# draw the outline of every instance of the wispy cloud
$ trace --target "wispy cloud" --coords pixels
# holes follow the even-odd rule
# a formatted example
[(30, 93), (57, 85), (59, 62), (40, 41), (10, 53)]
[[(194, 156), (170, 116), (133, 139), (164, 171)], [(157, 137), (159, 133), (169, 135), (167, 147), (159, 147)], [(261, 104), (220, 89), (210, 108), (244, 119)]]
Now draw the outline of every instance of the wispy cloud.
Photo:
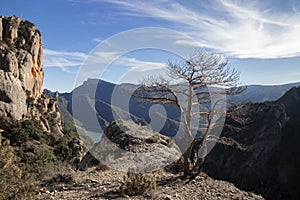
[(167, 67), (165, 63), (158, 62), (144, 61), (143, 61), (136, 58), (126, 56), (122, 56), (122, 52), (117, 52), (111, 51), (113, 52), (94, 52), (92, 56), (91, 54), (88, 60), (89, 64), (97, 64), (100, 66), (104, 64), (107, 65), (111, 65), (109, 64), (115, 65), (119, 67), (129, 68), (130, 71), (142, 72), (160, 69)]
[(79, 52), (58, 51), (48, 49), (44, 49), (44, 67), (58, 67), (62, 69), (63, 71), (68, 72), (69, 72), (68, 68), (82, 65), (83, 61), (87, 58), (87, 55), (85, 53)]
[(129, 69), (130, 71), (143, 72), (148, 71), (161, 69), (166, 67), (166, 64), (158, 62), (154, 62), (142, 61), (135, 58), (123, 57), (122, 57), (118, 60), (117, 60), (115, 64), (131, 68)]
[(84, 65), (88, 64), (83, 62), (88, 58), (87, 62), (92, 65), (95, 64), (100, 66), (103, 65), (108, 65), (112, 61), (114, 61), (114, 64), (122, 67), (129, 68), (129, 70), (134, 71), (141, 72), (155, 70), (160, 69), (166, 67), (165, 63), (153, 62), (143, 61), (138, 59), (124, 56), (119, 57), (120, 52), (94, 52), (93, 55), (88, 55), (84, 53), (80, 52), (57, 51), (46, 49), (44, 51), (44, 67), (57, 67), (61, 68), (64, 72), (69, 72), (68, 68), (71, 67), (86, 66)]
[[(183, 31), (193, 37), (198, 43), (204, 47), (210, 48), (220, 53), (240, 58), (270, 58), (291, 57), (300, 56), (300, 41), (299, 37), (300, 33), (300, 14), (297, 10), (296, 3), (289, 11), (274, 6), (274, 2), (270, 1), (267, 4), (266, 1), (243, 1), (215, 0), (211, 2), (199, 3), (193, 6), (181, 4), (177, 2), (169, 0), (141, 1), (132, 0), (103, 0), (116, 5), (123, 9), (125, 14), (138, 17), (151, 17), (161, 19), (170, 22), (170, 26), (175, 28), (180, 31)], [(185, 41), (176, 40), (176, 44), (183, 44), (188, 45)], [(195, 45), (194, 43), (189, 45)]]
[(101, 38), (93, 38), (92, 40), (95, 42), (99, 43), (103, 41), (103, 39)]

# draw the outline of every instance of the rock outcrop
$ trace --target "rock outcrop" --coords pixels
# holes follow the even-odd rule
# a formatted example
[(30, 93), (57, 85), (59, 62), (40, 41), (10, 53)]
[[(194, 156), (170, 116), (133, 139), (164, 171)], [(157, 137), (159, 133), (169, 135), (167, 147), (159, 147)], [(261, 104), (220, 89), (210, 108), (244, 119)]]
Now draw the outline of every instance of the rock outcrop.
[(179, 147), (175, 143), (173, 139), (155, 132), (151, 131), (148, 127), (139, 125), (131, 121), (127, 121), (117, 120), (108, 126), (105, 130), (100, 142), (95, 144), (88, 154), (83, 158), (80, 166), (81, 170), (99, 163), (95, 160), (94, 155), (98, 160), (100, 160), (109, 167), (126, 172), (131, 169), (141, 172), (148, 172), (156, 170), (169, 164), (173, 161), (175, 161), (179, 159), (181, 155)]
[(39, 31), (34, 24), (28, 21), (23, 21), (19, 18), (15, 17), (0, 17), (0, 26), (2, 30), (0, 33), (1, 43), (1, 68), (4, 72), (11, 73), (18, 79), (20, 80), (21, 84), (25, 91), (28, 91), (33, 98), (39, 97), (43, 93), (42, 86), (44, 74), (43, 67), (43, 58), (42, 37)]
[(286, 112), (289, 117), (296, 117), (300, 115), (300, 87), (295, 87), (291, 89), (287, 92), (287, 93), (277, 100), (276, 102), (281, 103), (282, 103), (286, 106), (285, 107)]
[[(216, 144), (215, 148), (208, 155), (203, 167), (205, 172), (214, 178), (220, 179), (232, 182), (237, 186), (243, 189), (254, 191), (261, 194), (268, 199), (300, 199), (299, 187), (300, 181), (299, 175), (300, 171), (299, 167), (300, 163), (299, 157), (300, 151), (300, 137), (299, 133), (300, 129), (300, 112), (299, 108), (300, 102), (300, 88), (293, 88), (276, 102), (267, 102), (263, 103), (249, 104), (243, 108), (247, 114), (248, 123), (239, 127), (235, 121), (227, 120), (229, 126), (222, 133), (220, 142)], [(238, 143), (227, 143), (230, 139)]]
[[(44, 74), (43, 67), (43, 56), (42, 37), (40, 32), (32, 22), (24, 21), (17, 17), (5, 17), (1, 16), (0, 19), (0, 128), (5, 128), (10, 122), (27, 119), (34, 118), (42, 122), (45, 131), (50, 131), (51, 128), (58, 130), (60, 129), (60, 121), (59, 114), (56, 109), (56, 101), (43, 94), (42, 86)], [(48, 120), (46, 118), (45, 113), (55, 116), (55, 127), (50, 127)]]

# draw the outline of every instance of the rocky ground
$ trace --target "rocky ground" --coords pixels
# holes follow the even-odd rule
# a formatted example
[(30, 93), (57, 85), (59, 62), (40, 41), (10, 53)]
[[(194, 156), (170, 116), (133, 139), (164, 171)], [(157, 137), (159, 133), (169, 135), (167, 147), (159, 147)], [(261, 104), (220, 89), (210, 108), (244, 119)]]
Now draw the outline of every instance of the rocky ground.
[(241, 199), (245, 200), (249, 199), (263, 199), (262, 197), (253, 193), (242, 191), (230, 183), (223, 181), (213, 179), (202, 173), (194, 180), (190, 183), (186, 184), (178, 178), (178, 175), (161, 171), (151, 174), (156, 177), (157, 183), (157, 187), (155, 192), (144, 197), (140, 196), (128, 197), (130, 196), (122, 196), (118, 193), (118, 189), (122, 184), (125, 173), (110, 170), (106, 171), (98, 171), (94, 169), (90, 169), (84, 172), (82, 171), (69, 173), (74, 180), (64, 181), (68, 183), (58, 183), (38, 184), (36, 198), (42, 200), (55, 199), (114, 199), (162, 199), (160, 200), (185, 199), (195, 200), (204, 199)]

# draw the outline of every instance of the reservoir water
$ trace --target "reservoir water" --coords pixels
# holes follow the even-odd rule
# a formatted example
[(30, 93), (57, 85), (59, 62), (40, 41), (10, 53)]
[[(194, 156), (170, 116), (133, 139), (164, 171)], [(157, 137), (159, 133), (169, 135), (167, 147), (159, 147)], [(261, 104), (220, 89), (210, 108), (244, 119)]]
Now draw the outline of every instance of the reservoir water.
[(102, 133), (89, 131), (86, 131), (88, 136), (96, 143), (99, 142), (102, 136)]

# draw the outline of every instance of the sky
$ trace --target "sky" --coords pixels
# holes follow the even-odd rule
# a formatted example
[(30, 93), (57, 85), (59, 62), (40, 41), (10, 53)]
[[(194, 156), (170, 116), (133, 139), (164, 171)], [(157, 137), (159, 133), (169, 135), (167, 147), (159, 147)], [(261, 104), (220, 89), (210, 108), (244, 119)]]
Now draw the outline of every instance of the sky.
[[(43, 37), (45, 79), (44, 77), (44, 87), (53, 91), (69, 92), (82, 83), (85, 78), (99, 78), (116, 83), (125, 82), (137, 83), (144, 76), (165, 72), (168, 60), (176, 60), (181, 58), (184, 50), (196, 49), (200, 47), (206, 51), (224, 55), (229, 61), (229, 65), (238, 69), (241, 73), (241, 83), (246, 84), (276, 85), (300, 81), (300, 0), (251, 0), (203, 0), (199, 1), (185, 0), (154, 0), (150, 1), (134, 0), (30, 0), (23, 1), (15, 0), (7, 1), (0, 0), (0, 15), (10, 16), (14, 15), (33, 22), (40, 30)], [(88, 67), (89, 60), (97, 58), (97, 62), (92, 69)], [(93, 70), (94, 75), (89, 77), (87, 72)]]

